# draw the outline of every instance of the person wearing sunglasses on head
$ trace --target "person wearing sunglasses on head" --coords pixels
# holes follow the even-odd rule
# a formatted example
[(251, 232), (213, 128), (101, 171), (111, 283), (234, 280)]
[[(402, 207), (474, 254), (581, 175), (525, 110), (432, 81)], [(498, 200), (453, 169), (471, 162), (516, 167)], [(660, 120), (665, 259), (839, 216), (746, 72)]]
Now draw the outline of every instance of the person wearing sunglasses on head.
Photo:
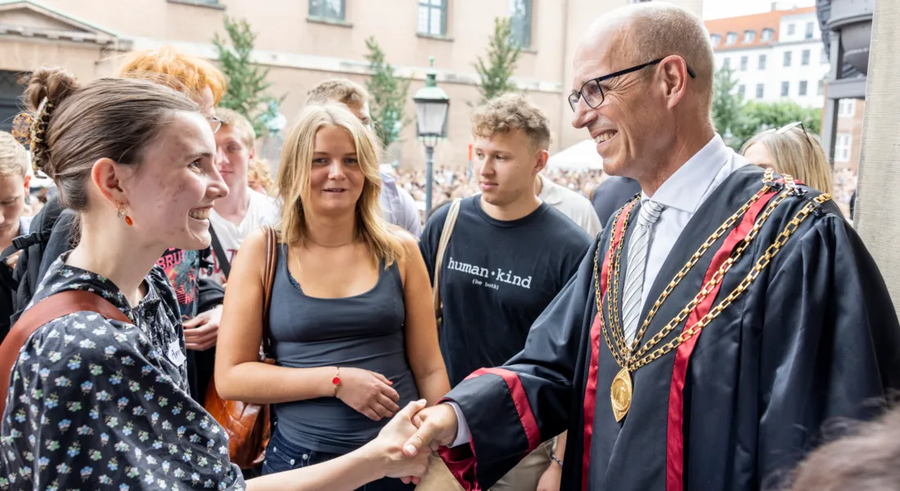
[(832, 193), (834, 188), (832, 172), (823, 149), (816, 136), (809, 133), (800, 121), (775, 129), (771, 129), (758, 133), (743, 145), (741, 152), (749, 161), (763, 168), (771, 169), (780, 174), (790, 175), (796, 180), (824, 193)]

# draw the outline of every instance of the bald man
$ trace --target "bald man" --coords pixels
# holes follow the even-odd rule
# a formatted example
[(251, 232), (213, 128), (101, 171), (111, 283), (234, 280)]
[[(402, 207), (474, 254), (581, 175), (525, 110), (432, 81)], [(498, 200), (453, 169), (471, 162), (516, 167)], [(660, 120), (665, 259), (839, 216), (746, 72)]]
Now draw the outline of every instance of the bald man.
[(478, 370), (453, 389), (441, 404), (420, 412), (415, 421), (420, 430), (407, 443), (410, 454), (428, 445), (443, 446), (442, 457), (467, 490), (486, 489), (540, 442), (568, 429), (561, 490), (751, 490), (776, 484), (822, 436), (823, 425), (833, 420), (872, 418), (887, 391), (900, 387), (900, 327), (883, 280), (865, 247), (829, 198), (786, 177), (768, 175), (726, 147), (710, 122), (714, 56), (701, 20), (674, 6), (654, 2), (628, 6), (598, 19), (581, 40), (575, 56), (572, 92), (573, 125), (591, 132), (608, 173), (637, 180), (643, 192), (619, 210), (587, 254), (575, 276), (532, 326), (524, 349), (502, 367)]

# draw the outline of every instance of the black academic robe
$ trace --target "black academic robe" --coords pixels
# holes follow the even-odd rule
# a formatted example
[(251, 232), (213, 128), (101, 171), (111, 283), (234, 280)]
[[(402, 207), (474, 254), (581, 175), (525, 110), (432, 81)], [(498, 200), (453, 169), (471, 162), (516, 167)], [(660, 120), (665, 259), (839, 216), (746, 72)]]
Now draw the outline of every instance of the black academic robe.
[[(524, 350), (501, 367), (476, 372), (446, 396), (460, 405), (472, 433), (472, 444), (441, 452), (453, 472), (468, 490), (487, 489), (533, 448), (565, 430), (569, 430), (561, 490), (752, 490), (778, 483), (823, 436), (823, 429), (847, 419), (866, 420), (878, 413), (887, 390), (900, 388), (900, 327), (883, 279), (864, 245), (831, 200), (816, 207), (747, 290), (693, 339), (633, 373), (634, 395), (629, 414), (616, 423), (610, 405), (610, 386), (619, 369), (598, 329), (593, 266), (595, 249), (600, 246), (602, 259), (617, 228), (613, 218), (586, 255), (577, 273), (533, 325)], [(712, 233), (762, 187), (763, 171), (748, 165), (730, 175), (699, 208), (678, 239), (652, 285), (641, 319), (669, 282)], [(732, 292), (798, 211), (820, 193), (802, 186), (799, 195), (792, 195), (779, 204), (737, 262), (725, 276), (713, 306)], [(680, 312), (700, 290), (714, 255), (747, 231), (740, 222), (709, 249), (664, 302), (643, 338), (644, 343)], [(657, 347), (682, 333), (683, 322)], [(634, 203), (632, 219), (636, 219), (640, 204)], [(620, 271), (623, 282), (628, 264)]]

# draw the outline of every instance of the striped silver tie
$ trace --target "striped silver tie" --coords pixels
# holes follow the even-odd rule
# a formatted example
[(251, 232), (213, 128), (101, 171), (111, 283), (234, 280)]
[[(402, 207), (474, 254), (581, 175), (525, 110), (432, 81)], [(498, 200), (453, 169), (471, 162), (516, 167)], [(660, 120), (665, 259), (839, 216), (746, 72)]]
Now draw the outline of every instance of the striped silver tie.
[(640, 313), (642, 309), (642, 295), (651, 228), (660, 216), (665, 206), (647, 199), (642, 205), (640, 209), (636, 227), (630, 240), (627, 258), (627, 270), (625, 279), (624, 300), (624, 307), (622, 312), (623, 326), (626, 339), (629, 343), (633, 340), (637, 332)]

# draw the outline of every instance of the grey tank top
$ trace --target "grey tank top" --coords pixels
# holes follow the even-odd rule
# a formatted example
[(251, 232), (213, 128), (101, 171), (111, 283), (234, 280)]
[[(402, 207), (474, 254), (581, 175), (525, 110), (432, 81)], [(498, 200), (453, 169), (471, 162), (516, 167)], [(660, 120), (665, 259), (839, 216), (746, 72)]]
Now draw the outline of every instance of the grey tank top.
[[(411, 401), (420, 398), (406, 356), (404, 329), (405, 317), (404, 293), (397, 263), (386, 269), (380, 264), (378, 281), (371, 290), (353, 297), (326, 299), (306, 296), (287, 268), (287, 246), (280, 245), (278, 255), (278, 263), (273, 286), (269, 321), (272, 341), (271, 350), (279, 366), (302, 368), (330, 366), (361, 368), (379, 373), (391, 380), (400, 397), (398, 404), (401, 408)], [(374, 421), (332, 396), (273, 405), (278, 430), (288, 441), (313, 451), (342, 454), (352, 451), (374, 439), (388, 420)]]

